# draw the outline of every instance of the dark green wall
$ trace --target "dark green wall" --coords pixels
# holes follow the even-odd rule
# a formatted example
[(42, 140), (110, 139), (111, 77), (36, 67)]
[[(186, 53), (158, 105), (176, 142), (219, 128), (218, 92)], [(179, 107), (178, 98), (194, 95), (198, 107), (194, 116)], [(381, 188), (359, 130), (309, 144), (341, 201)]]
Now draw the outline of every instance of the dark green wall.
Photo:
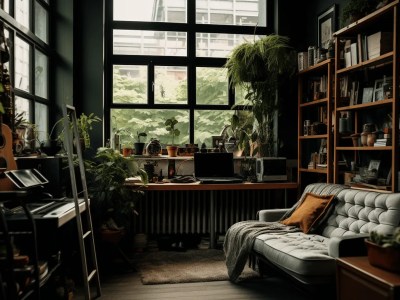
[(72, 104), (74, 91), (73, 84), (73, 43), (74, 45), (73, 36), (73, 4), (69, 1), (54, 1), (55, 18), (54, 19), (55, 29), (51, 37), (56, 53), (53, 66), (54, 70), (49, 74), (53, 74), (50, 79), (51, 81), (51, 86), (55, 86), (51, 91), (51, 100), (55, 100), (56, 106), (52, 110), (50, 116), (50, 124), (54, 124), (62, 115), (62, 106), (66, 104)]

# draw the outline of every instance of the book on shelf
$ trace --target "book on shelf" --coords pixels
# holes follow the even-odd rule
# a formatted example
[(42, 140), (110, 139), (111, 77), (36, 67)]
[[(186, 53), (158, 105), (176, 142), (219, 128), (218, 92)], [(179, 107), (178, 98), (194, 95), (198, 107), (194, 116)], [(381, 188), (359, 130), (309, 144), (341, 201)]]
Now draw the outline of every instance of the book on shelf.
[(353, 65), (357, 65), (358, 63), (358, 54), (357, 43), (351, 43), (350, 47), (351, 59), (351, 63), (352, 67)]
[(374, 141), (374, 146), (391, 146), (392, 144), (392, 139), (390, 138), (383, 138), (381, 139), (376, 139), (375, 143)]
[(380, 31), (373, 34), (367, 36), (367, 49), (368, 59), (372, 59), (391, 51), (392, 50), (393, 42), (393, 33), (391, 32), (384, 32)]
[(308, 68), (308, 52), (299, 52), (298, 55), (298, 71), (302, 71)]

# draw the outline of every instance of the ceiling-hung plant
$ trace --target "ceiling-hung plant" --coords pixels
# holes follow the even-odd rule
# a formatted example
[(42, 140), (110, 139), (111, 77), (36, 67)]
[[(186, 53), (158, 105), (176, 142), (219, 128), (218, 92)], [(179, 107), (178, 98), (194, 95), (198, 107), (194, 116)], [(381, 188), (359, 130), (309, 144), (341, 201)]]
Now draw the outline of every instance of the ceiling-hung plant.
[(289, 37), (271, 34), (254, 41), (242, 43), (233, 49), (225, 65), (230, 82), (231, 87), (239, 87), (245, 90), (246, 94), (245, 98), (250, 101), (253, 114), (256, 123), (252, 134), (252, 141), (257, 143), (252, 155), (265, 156), (273, 156), (275, 139), (274, 134), (274, 119), (279, 107), (279, 89), (282, 83), (292, 75), (293, 75), (296, 69), (297, 54), (294, 48), (289, 45)]

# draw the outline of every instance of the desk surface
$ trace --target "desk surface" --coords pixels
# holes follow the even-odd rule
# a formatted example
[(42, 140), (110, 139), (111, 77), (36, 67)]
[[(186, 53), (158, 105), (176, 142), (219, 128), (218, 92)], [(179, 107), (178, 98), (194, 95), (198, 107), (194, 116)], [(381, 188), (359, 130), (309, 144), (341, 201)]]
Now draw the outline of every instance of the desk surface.
[[(205, 184), (198, 182), (193, 183), (150, 183), (145, 186), (142, 186), (143, 190), (158, 191), (182, 191), (186, 190), (199, 191), (203, 190), (207, 191), (216, 190), (262, 190), (285, 189), (296, 189), (298, 185), (296, 182), (282, 182), (254, 183), (246, 182), (242, 183), (222, 184)], [(141, 187), (139, 184), (127, 182), (126, 185), (134, 187)]]

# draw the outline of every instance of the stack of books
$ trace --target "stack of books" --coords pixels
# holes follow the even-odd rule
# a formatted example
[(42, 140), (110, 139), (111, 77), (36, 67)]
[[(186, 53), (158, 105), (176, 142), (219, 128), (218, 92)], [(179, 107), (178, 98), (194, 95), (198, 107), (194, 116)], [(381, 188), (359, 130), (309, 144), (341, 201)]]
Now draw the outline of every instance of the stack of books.
[(381, 139), (377, 139), (374, 144), (375, 147), (384, 146), (391, 146), (392, 144), (392, 143), (391, 139), (383, 138)]
[(374, 142), (374, 146), (376, 147), (383, 146), (391, 146), (392, 144), (392, 138), (390, 133), (383, 135), (383, 138), (379, 138)]

